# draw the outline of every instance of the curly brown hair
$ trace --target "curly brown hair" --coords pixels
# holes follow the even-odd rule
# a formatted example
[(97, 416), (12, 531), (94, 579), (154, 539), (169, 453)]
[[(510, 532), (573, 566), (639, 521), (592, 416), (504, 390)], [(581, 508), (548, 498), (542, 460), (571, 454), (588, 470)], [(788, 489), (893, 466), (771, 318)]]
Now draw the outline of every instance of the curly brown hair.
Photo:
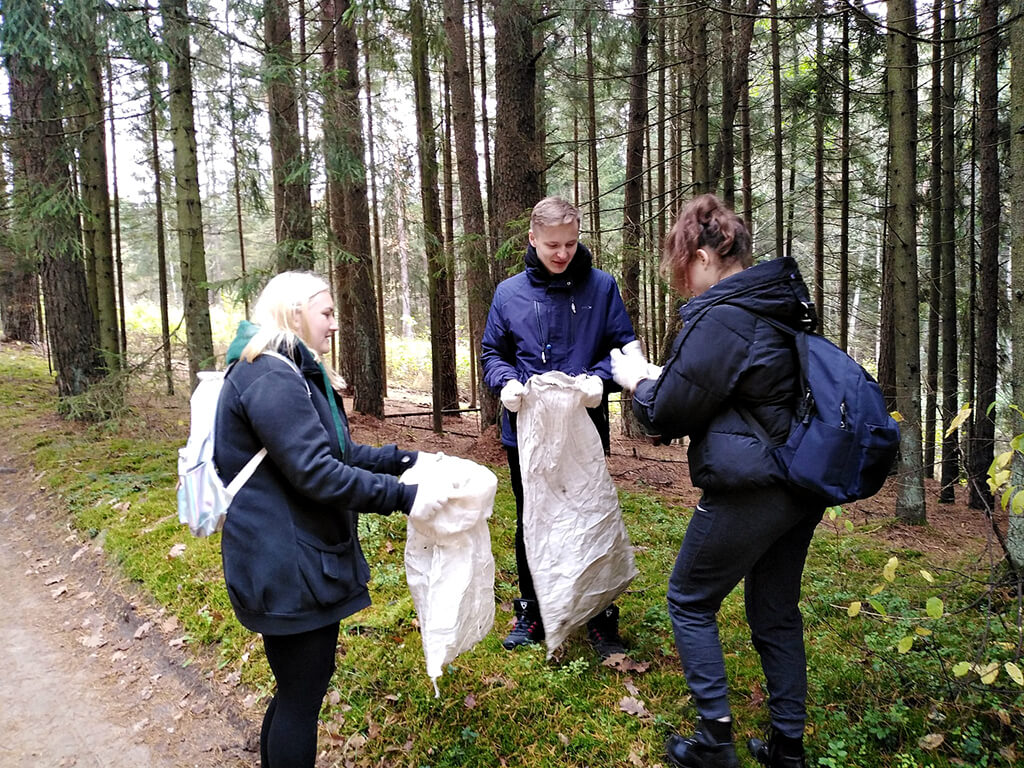
[(752, 265), (752, 239), (741, 218), (732, 211), (716, 196), (710, 193), (701, 195), (691, 200), (684, 206), (671, 230), (665, 237), (661, 262), (661, 274), (677, 290), (686, 288), (685, 279), (687, 266), (700, 247), (713, 251), (724, 263), (737, 262), (744, 268)]

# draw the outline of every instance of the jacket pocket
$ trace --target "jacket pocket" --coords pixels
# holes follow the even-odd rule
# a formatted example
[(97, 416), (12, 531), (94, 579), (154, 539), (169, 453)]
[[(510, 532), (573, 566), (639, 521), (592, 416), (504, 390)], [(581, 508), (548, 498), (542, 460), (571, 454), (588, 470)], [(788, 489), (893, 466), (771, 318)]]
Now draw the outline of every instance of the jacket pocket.
[(329, 607), (343, 603), (365, 590), (369, 575), (369, 570), (355, 541), (354, 537), (338, 545), (327, 545), (315, 537), (300, 530), (296, 532), (298, 551), (299, 569), (312, 597), (319, 606)]

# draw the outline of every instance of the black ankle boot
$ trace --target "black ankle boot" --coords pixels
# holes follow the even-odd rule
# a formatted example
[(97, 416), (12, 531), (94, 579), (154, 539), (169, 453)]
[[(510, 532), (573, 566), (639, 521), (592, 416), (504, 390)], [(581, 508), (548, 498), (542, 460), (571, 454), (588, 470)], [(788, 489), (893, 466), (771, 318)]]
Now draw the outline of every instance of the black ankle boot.
[(542, 642), (545, 636), (537, 602), (520, 598), (514, 601), (516, 617), (515, 625), (502, 644), (505, 649), (511, 650), (521, 646), (534, 644)]
[(697, 731), (687, 739), (675, 734), (671, 735), (666, 744), (666, 752), (670, 763), (679, 768), (739, 768), (739, 762), (730, 736), (724, 742), (711, 736), (711, 730), (725, 729), (727, 733), (732, 724), (715, 721), (709, 726), (708, 721), (702, 719)]
[(626, 654), (626, 649), (618, 630), (619, 608), (614, 605), (610, 605), (600, 613), (588, 621), (588, 639), (600, 658), (604, 660), (615, 654)]
[(772, 768), (806, 768), (802, 738), (795, 738), (787, 737), (777, 730), (776, 726), (771, 726), (764, 740), (754, 738), (748, 741), (748, 747), (753, 757), (762, 765)]

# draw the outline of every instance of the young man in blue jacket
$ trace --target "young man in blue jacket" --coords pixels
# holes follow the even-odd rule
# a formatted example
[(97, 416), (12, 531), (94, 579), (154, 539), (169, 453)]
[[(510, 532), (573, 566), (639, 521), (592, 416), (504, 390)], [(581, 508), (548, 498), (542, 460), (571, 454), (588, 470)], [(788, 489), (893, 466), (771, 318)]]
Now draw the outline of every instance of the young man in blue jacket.
[[(505, 408), (502, 418), (502, 443), (506, 449), (517, 510), (515, 545), (520, 596), (515, 602), (516, 624), (503, 643), (506, 650), (542, 641), (544, 633), (523, 539), (523, 490), (516, 430), (516, 416), (526, 381), (533, 375), (557, 370), (573, 377), (584, 373), (601, 379), (605, 394), (599, 407), (587, 410), (600, 435), (606, 454), (609, 448), (608, 392), (613, 385), (610, 364), (610, 351), (636, 341), (636, 336), (613, 276), (593, 266), (591, 252), (579, 242), (580, 211), (561, 197), (547, 197), (536, 204), (532, 210), (524, 270), (500, 283), (495, 292), (483, 336), (481, 358), (486, 385), (499, 395)], [(618, 633), (618, 607), (611, 605), (588, 622), (588, 636), (602, 659), (625, 650)]]

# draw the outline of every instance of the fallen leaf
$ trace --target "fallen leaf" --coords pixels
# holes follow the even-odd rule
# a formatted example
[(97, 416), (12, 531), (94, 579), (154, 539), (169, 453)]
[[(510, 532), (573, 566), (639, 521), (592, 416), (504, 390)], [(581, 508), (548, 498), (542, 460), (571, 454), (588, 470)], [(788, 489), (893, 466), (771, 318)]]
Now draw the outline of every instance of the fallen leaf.
[(61, 574), (50, 577), (43, 582), (47, 586), (51, 586), (55, 584), (59, 583), (65, 580), (67, 574)]
[(66, 586), (62, 585), (56, 589), (51, 591), (51, 598), (55, 599), (67, 593), (68, 591)]
[(79, 641), (82, 645), (88, 648), (99, 648), (107, 644), (107, 641), (100, 636), (98, 628), (97, 631), (93, 634), (80, 638)]
[(623, 684), (627, 691), (631, 696), (639, 698), (639, 692), (632, 679), (630, 678), (626, 678)]
[(152, 627), (152, 622), (147, 621), (138, 627), (133, 636), (137, 640), (141, 639), (147, 635), (148, 635)]
[(167, 556), (171, 559), (175, 559), (180, 557), (184, 555), (186, 551), (186, 545), (183, 543), (178, 543), (170, 548)]
[(169, 647), (175, 648), (184, 646), (186, 639), (185, 637), (181, 637), (177, 638), (174, 638), (168, 641)]
[(622, 672), (642, 674), (646, 672), (650, 666), (650, 662), (636, 662), (627, 655), (623, 654), (613, 654), (602, 662), (602, 665), (616, 670)]
[(628, 759), (631, 765), (639, 767), (637, 768), (642, 768), (643, 764), (641, 757), (635, 752), (631, 752)]
[(464, 704), (467, 709), (474, 709), (476, 705), (476, 700), (474, 694), (468, 694), (464, 700)]
[(920, 748), (927, 750), (934, 750), (943, 744), (945, 739), (944, 735), (936, 733), (932, 733), (924, 736), (918, 741)]
[(650, 713), (646, 709), (643, 701), (632, 697), (623, 697), (618, 704), (621, 711), (634, 715), (641, 718), (646, 718), (650, 717)]

